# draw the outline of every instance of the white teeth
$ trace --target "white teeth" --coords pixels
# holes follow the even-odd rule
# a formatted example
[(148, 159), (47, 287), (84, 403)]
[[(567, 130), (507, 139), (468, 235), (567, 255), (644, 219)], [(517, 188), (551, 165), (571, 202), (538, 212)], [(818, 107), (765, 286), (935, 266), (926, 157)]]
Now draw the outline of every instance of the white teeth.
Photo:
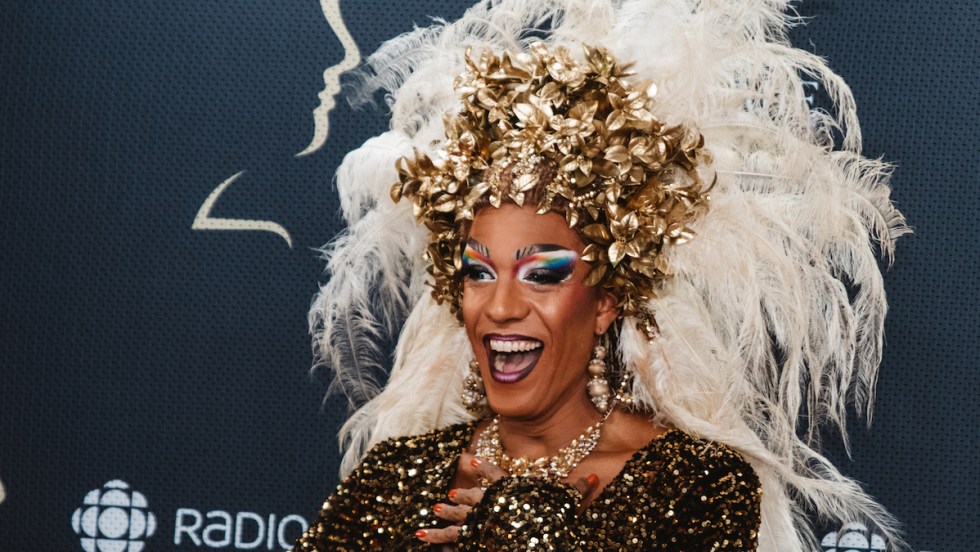
[(539, 341), (527, 340), (512, 341), (514, 340), (508, 340), (490, 339), (490, 349), (495, 352), (502, 352), (506, 353), (519, 352), (526, 352), (540, 348), (543, 344)]
[(504, 370), (505, 362), (503, 356), (496, 356), (494, 362), (494, 370), (501, 372)]

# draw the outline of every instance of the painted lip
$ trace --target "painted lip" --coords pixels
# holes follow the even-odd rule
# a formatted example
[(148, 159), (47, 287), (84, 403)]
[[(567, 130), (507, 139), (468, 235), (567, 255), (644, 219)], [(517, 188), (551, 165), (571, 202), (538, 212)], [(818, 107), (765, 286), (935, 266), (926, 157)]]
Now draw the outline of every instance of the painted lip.
[(534, 350), (543, 352), (544, 345), (541, 340), (528, 336), (516, 334), (486, 334), (483, 339), (489, 365), (491, 377), (498, 383), (511, 384), (519, 382), (530, 374), (535, 367), (540, 356), (524, 369), (517, 372), (508, 373), (500, 372), (494, 369), (496, 352), (491, 350), (490, 345), (490, 340), (507, 341), (535, 341), (543, 344), (540, 347)]

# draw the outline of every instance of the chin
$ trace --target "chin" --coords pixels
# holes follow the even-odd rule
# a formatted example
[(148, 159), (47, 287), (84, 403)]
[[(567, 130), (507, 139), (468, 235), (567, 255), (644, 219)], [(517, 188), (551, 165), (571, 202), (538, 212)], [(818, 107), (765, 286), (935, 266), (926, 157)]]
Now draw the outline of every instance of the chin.
[[(565, 396), (569, 393), (555, 395), (559, 390), (555, 389), (547, 377), (540, 381), (536, 378), (530, 376), (515, 384), (499, 384), (493, 381), (486, 384), (488, 404), (494, 413), (506, 418), (527, 420), (547, 416), (557, 409), (559, 405), (574, 401), (572, 397)], [(585, 382), (580, 388), (585, 390)]]
[(534, 378), (527, 377), (516, 383), (503, 384), (495, 381), (485, 381), (488, 404), (494, 413), (509, 418), (521, 418), (532, 417), (542, 413), (542, 410), (550, 401), (546, 394), (548, 388), (541, 388), (535, 385)]
[(488, 397), (488, 401), (491, 409), (494, 414), (507, 418), (516, 419), (525, 419), (537, 417), (544, 413), (539, 411), (542, 405), (539, 401), (531, 400), (527, 400), (515, 397), (498, 397), (494, 400)]

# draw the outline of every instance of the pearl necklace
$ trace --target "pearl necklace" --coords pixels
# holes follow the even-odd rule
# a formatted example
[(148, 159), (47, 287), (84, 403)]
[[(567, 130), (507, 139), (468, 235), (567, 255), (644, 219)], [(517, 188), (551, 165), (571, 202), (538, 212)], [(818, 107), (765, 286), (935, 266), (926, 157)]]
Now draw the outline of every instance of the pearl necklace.
[(481, 433), (476, 446), (476, 455), (492, 462), (501, 468), (508, 476), (541, 478), (556, 481), (564, 479), (578, 466), (581, 461), (593, 451), (599, 440), (602, 427), (613, 408), (609, 408), (597, 423), (589, 427), (579, 436), (558, 451), (556, 455), (549, 457), (543, 457), (532, 460), (526, 457), (512, 458), (503, 451), (500, 437), (499, 416), (495, 416), (489, 426)]

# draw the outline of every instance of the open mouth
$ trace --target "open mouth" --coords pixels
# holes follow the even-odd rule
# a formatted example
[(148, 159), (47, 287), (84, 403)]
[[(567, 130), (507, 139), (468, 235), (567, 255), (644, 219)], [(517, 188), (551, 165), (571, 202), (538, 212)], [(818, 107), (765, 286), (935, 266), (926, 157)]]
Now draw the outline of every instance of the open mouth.
[(494, 380), (501, 383), (515, 383), (521, 380), (531, 373), (543, 351), (543, 343), (538, 340), (524, 336), (508, 335), (509, 336), (491, 335), (484, 338), (484, 342), (488, 357), (491, 375)]

